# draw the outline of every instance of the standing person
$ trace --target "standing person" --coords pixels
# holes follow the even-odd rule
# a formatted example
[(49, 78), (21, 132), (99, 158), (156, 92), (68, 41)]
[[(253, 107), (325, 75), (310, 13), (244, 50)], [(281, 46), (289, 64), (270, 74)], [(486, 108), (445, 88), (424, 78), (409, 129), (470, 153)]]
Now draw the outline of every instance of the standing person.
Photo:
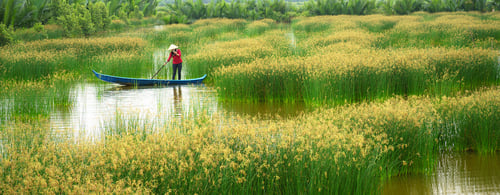
[(172, 79), (173, 80), (175, 80), (175, 76), (177, 71), (178, 71), (178, 80), (182, 79), (181, 78), (182, 62), (183, 62), (181, 58), (181, 52), (176, 45), (172, 44), (171, 44), (168, 50), (170, 51), (170, 53), (166, 63), (167, 63), (172, 59), (173, 74)]

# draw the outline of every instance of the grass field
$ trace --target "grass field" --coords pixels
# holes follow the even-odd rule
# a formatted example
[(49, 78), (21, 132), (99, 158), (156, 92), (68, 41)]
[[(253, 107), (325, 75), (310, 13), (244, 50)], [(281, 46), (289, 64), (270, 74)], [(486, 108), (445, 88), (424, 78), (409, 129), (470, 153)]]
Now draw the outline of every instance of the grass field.
[[(430, 174), (441, 151), (471, 151), (486, 155), (497, 155), (500, 148), (500, 67), (499, 63), (500, 15), (496, 13), (417, 13), (407, 16), (324, 16), (293, 19), (292, 24), (280, 24), (270, 20), (253, 21), (222, 19), (200, 20), (191, 25), (169, 25), (159, 29), (147, 28), (101, 37), (39, 40), (0, 47), (0, 193), (146, 193), (203, 194), (219, 193), (236, 194), (319, 194), (379, 194), (382, 182), (394, 176), (421, 173)], [(183, 54), (185, 78), (192, 78), (207, 74), (206, 86), (217, 89), (219, 101), (232, 102), (305, 104), (315, 110), (291, 117), (263, 120), (257, 117), (237, 116), (222, 112), (208, 113), (201, 108), (193, 115), (173, 120), (159, 120), (138, 124), (132, 115), (118, 114), (103, 137), (96, 139), (62, 139), (50, 131), (50, 113), (55, 109), (71, 109), (74, 100), (69, 91), (75, 83), (98, 81), (89, 70), (115, 75), (148, 78), (166, 59), (155, 59), (154, 52), (162, 51), (172, 43), (180, 46)], [(170, 78), (168, 65), (159, 78)]]

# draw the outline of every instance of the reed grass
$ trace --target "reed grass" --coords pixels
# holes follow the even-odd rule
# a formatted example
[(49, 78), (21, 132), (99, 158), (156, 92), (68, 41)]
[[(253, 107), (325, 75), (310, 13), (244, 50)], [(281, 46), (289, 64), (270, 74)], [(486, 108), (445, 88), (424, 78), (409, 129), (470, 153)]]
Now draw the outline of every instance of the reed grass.
[[(114, 135), (112, 139), (92, 144), (84, 142), (71, 143), (47, 141), (41, 137), (34, 147), (25, 147), (34, 143), (26, 143), (30, 139), (12, 140), (24, 127), (14, 126), (12, 131), (3, 131), (3, 143), (10, 143), (2, 160), (0, 175), (3, 181), (0, 185), (2, 192), (69, 192), (82, 193), (100, 192), (199, 193), (216, 193), (223, 189), (230, 193), (268, 193), (272, 192), (295, 193), (346, 193), (357, 194), (376, 193), (383, 179), (396, 175), (431, 171), (439, 146), (444, 143), (443, 134), (449, 138), (466, 139), (470, 138), (469, 134), (456, 133), (455, 128), (442, 128), (460, 121), (468, 121), (464, 127), (473, 127), (467, 130), (473, 132), (484, 131), (498, 143), (498, 138), (495, 133), (498, 126), (499, 88), (493, 88), (484, 92), (456, 98), (440, 98), (435, 104), (428, 98), (394, 98), (382, 103), (365, 103), (334, 108), (325, 108), (291, 119), (268, 121), (237, 117), (227, 118), (221, 115), (198, 115), (195, 120), (187, 119), (176, 121), (177, 125), (169, 125), (167, 129), (155, 129), (162, 133), (150, 132), (152, 126), (134, 120), (123, 123), (126, 134)], [(482, 130), (475, 127), (482, 124), (492, 124)], [(480, 141), (482, 137), (473, 137)], [(126, 119), (118, 116), (117, 120)]]
[(127, 71), (137, 73), (138, 68), (149, 67), (144, 65), (152, 65), (152, 57), (147, 55), (149, 50), (146, 47), (146, 41), (140, 38), (135, 38), (111, 37), (109, 38), (97, 38), (87, 39), (83, 38), (75, 39), (59, 39), (28, 42), (5, 47), (0, 50), (0, 60), (4, 61), (0, 67), (0, 76), (5, 79), (32, 80), (40, 79), (52, 74), (66, 71), (91, 75), (91, 68), (97, 68), (103, 70)]
[(211, 19), (206, 19), (198, 20), (191, 25), (193, 32), (192, 38), (198, 41), (206, 39), (211, 40), (216, 40), (218, 35), (227, 32), (240, 31), (244, 29), (246, 25), (246, 21), (242, 19), (228, 19), (215, 18)]
[[(87, 146), (62, 143), (50, 143), (41, 147), (36, 154), (20, 151), (10, 150), (9, 161), (3, 163), (2, 175), (10, 175), (12, 179), (6, 179), (1, 188), (6, 192), (13, 190), (29, 192), (30, 190), (22, 187), (27, 184), (35, 189), (46, 187), (54, 192), (80, 192), (79, 190), (89, 190), (81, 192), (100, 192), (109, 191), (108, 184), (117, 190), (131, 190), (131, 192), (144, 192), (165, 193), (169, 191), (179, 193), (214, 193), (224, 189), (230, 193), (282, 191), (287, 192), (338, 192), (363, 193), (363, 188), (356, 189), (356, 185), (363, 185), (374, 190), (376, 186), (368, 181), (359, 184), (350, 174), (362, 176), (366, 178), (376, 178), (375, 174), (367, 171), (365, 162), (361, 159), (364, 146), (363, 136), (355, 132), (354, 139), (342, 135), (347, 129), (334, 130), (325, 142), (320, 142), (330, 126), (326, 125), (316, 136), (302, 130), (304, 126), (289, 122), (264, 128), (272, 124), (255, 122), (249, 119), (236, 119), (238, 123), (225, 127), (207, 120), (200, 119), (195, 123), (186, 120), (180, 126), (185, 129), (185, 134), (167, 133), (161, 136), (147, 136), (143, 141), (136, 135), (123, 135), (118, 139), (107, 140), (106, 145), (98, 145), (89, 150)], [(323, 185), (328, 176), (341, 183), (345, 182), (346, 188), (329, 188), (335, 185)], [(17, 183), (21, 170), (26, 175), (41, 175), (38, 177), (24, 177), (27, 182)], [(29, 160), (25, 168), (16, 160)], [(289, 132), (281, 130), (281, 127), (295, 129)], [(65, 176), (67, 171), (74, 171), (71, 177)], [(334, 143), (343, 144), (340, 149)], [(345, 147), (350, 151), (340, 152)], [(351, 158), (359, 158), (359, 161), (352, 161)], [(332, 166), (333, 159), (338, 166)], [(18, 165), (13, 169), (7, 169), (14, 165)], [(102, 152), (93, 152), (101, 148)], [(74, 185), (65, 185), (71, 181)], [(85, 179), (92, 183), (84, 183)], [(15, 189), (7, 189), (10, 185)], [(318, 125), (314, 122), (308, 125)], [(96, 153), (89, 156), (89, 152)], [(135, 187), (135, 183), (142, 183)], [(335, 178), (348, 180), (336, 180)], [(50, 154), (53, 156), (43, 157)], [(97, 186), (93, 188), (88, 185)]]
[[(221, 93), (220, 97), (227, 100), (246, 101), (303, 101), (310, 104), (321, 104), (328, 103), (339, 104), (381, 99), (386, 99), (394, 95), (420, 95), (424, 94), (433, 95), (452, 94), (465, 89), (473, 89), (480, 86), (491, 85), (497, 82), (496, 75), (499, 71), (495, 51), (479, 49), (445, 49), (441, 48), (427, 49), (387, 50), (360, 49), (355, 47), (351, 50), (344, 51), (333, 48), (330, 53), (327, 49), (323, 54), (297, 58), (259, 59), (249, 63), (243, 63), (237, 66), (218, 68), (214, 75), (215, 84)], [(334, 47), (346, 48), (350, 44), (340, 44)]]
[(131, 37), (127, 38), (123, 37), (109, 37), (107, 38), (83, 38), (61, 39), (35, 41), (13, 45), (6, 49), (17, 51), (48, 51), (77, 50), (78, 54), (91, 56), (93, 55), (107, 53), (115, 51), (127, 51), (143, 49), (146, 44), (145, 41), (139, 38), (135, 38)]
[(34, 28), (24, 29), (16, 29), (13, 34), (13, 36), (14, 40), (22, 42), (26, 42), (39, 40), (48, 39), (55, 39), (62, 38), (63, 36), (63, 29), (61, 26), (53, 24), (47, 24), (45, 25), (44, 25), (42, 30), (38, 31), (37, 32)]
[(445, 15), (439, 15), (435, 18), (429, 21), (401, 21), (383, 36), (379, 41), (375, 42), (375, 47), (383, 48), (392, 47), (415, 47), (424, 48), (440, 46), (449, 47), (467, 47), (482, 46), (486, 48), (492, 47), (497, 48), (500, 40), (500, 30), (498, 27), (500, 24), (498, 20), (485, 20), (469, 15), (447, 14)]
[[(249, 62), (273, 54), (272, 46), (261, 41), (253, 39), (240, 39), (235, 41), (217, 42), (205, 45), (202, 47), (194, 54), (189, 55), (189, 67), (189, 73), (194, 76), (197, 76), (213, 72), (217, 68), (227, 66), (232, 66), (232, 65), (244, 62)], [(208, 80), (212, 80), (209, 77)]]
[[(125, 77), (141, 77), (146, 78), (151, 77), (154, 72), (153, 56), (147, 51), (133, 51), (129, 52), (113, 52), (103, 55), (94, 56), (86, 63), (89, 63), (88, 68), (96, 69), (96, 71), (111, 75), (119, 75)], [(92, 74), (92, 71), (87, 73)]]
[(127, 23), (126, 23), (122, 20), (112, 20), (109, 27), (111, 31), (112, 30), (117, 31), (121, 31), (125, 29), (128, 25)]
[[(383, 180), (392, 176), (431, 171), (440, 148), (444, 142), (443, 135), (448, 134), (448, 138), (469, 139), (469, 134), (456, 133), (455, 128), (441, 128), (458, 121), (468, 121), (464, 127), (469, 131), (480, 134), (484, 131), (498, 143), (496, 132), (499, 120), (498, 109), (500, 99), (498, 87), (480, 92), (453, 98), (432, 98), (410, 97), (406, 100), (402, 98), (393, 98), (383, 103), (364, 103), (333, 108), (325, 108), (290, 119), (266, 120), (236, 116), (230, 117), (219, 114), (200, 114), (193, 119), (187, 118), (171, 122), (177, 124), (158, 128), (131, 121), (127, 122), (129, 126), (122, 126), (127, 134), (113, 135), (113, 139), (107, 139), (90, 144), (84, 141), (56, 142), (41, 138), (35, 147), (24, 147), (32, 143), (22, 142), (12, 142), (17, 132), (26, 127), (14, 126), (12, 131), (3, 131), (2, 137), (7, 146), (0, 167), (0, 190), (5, 193), (15, 192), (86, 193), (114, 192), (121, 193), (217, 193), (223, 190), (228, 193), (322, 193), (333, 194), (340, 193), (357, 194), (376, 193)], [(477, 129), (475, 125), (488, 124), (489, 128)], [(151, 128), (158, 131), (150, 133)], [(478, 141), (484, 138), (474, 137)], [(49, 135), (36, 134), (45, 137)]]
[(334, 25), (331, 17), (327, 16), (319, 16), (315, 17), (311, 17), (296, 19), (293, 23), (293, 27), (295, 30), (299, 30), (303, 31), (307, 33), (315, 32), (319, 32), (328, 30), (333, 25)]
[(69, 107), (73, 104), (74, 100), (70, 93), (71, 88), (73, 83), (80, 78), (80, 77), (72, 73), (63, 72), (61, 73), (56, 73), (46, 77), (40, 81), (27, 81), (5, 80), (0, 81), (3, 89), (0, 93), (0, 98), (5, 102), (2, 106), (3, 112), (6, 116), (26, 116), (49, 116), (52, 111), (57, 107)]
[(443, 150), (470, 151), (475, 151), (484, 154), (493, 154), (500, 149), (500, 134), (498, 130), (500, 126), (500, 100), (499, 89), (497, 86), (496, 90), (489, 90), (476, 92), (471, 95), (464, 98), (443, 97), (436, 106), (438, 111), (442, 117), (443, 122), (440, 127), (441, 130), (439, 139)]
[(245, 20), (237, 19), (203, 19), (197, 21), (190, 25), (182, 24), (178, 24), (166, 25), (162, 30), (150, 32), (145, 32), (141, 35), (151, 42), (156, 47), (167, 47), (171, 44), (175, 44), (183, 48), (196, 48), (203, 44), (210, 43), (218, 40), (227, 33), (242, 31), (245, 27), (247, 22)]
[(72, 53), (65, 51), (53, 52), (55, 51), (45, 51), (15, 52), (11, 50), (2, 50), (0, 53), (0, 57), (3, 63), (0, 67), (0, 74), (2, 79), (32, 80), (39, 79), (62, 70), (72, 70), (71, 64), (76, 61), (77, 57)]
[[(295, 40), (287, 39), (288, 32), (281, 30), (272, 30), (250, 39), (262, 40), (265, 45), (273, 50), (273, 55), (249, 61), (231, 61), (228, 65), (206, 70), (214, 73), (214, 84), (218, 87), (222, 99), (232, 101), (264, 101), (307, 102), (313, 104), (333, 103), (339, 104), (369, 100), (386, 99), (394, 95), (414, 95), (425, 94), (432, 95), (453, 94), (466, 89), (492, 85), (498, 82), (498, 69), (495, 51), (498, 46), (498, 20), (478, 16), (473, 14), (419, 14), (409, 16), (321, 16), (295, 19), (292, 25)], [(219, 57), (225, 54), (212, 54)]]
[(364, 28), (371, 32), (378, 33), (382, 33), (391, 29), (399, 22), (397, 18), (395, 17), (382, 17), (382, 19), (378, 17), (372, 17), (364, 19), (358, 22), (360, 27)]
[(195, 21), (191, 26), (195, 28), (206, 26), (212, 26), (214, 25), (220, 27), (222, 30), (227, 31), (232, 31), (236, 29), (240, 29), (244, 27), (247, 23), (247, 21), (243, 19), (236, 19), (218, 18), (213, 18), (209, 19), (204, 19)]
[(258, 20), (254, 21), (246, 26), (245, 33), (250, 36), (255, 36), (262, 35), (265, 31), (270, 29), (274, 27), (276, 23), (274, 20), (270, 19), (265, 19), (261, 20)]
[[(296, 19), (292, 25), (298, 44), (293, 45), (287, 35), (290, 31), (239, 20), (203, 20), (190, 26), (170, 26), (163, 30), (137, 38), (70, 39), (33, 42), (1, 48), (0, 111), (0, 193), (143, 193), (210, 194), (214, 193), (247, 194), (281, 193), (286, 194), (378, 194), (382, 181), (393, 176), (431, 172), (438, 153), (444, 150), (473, 151), (488, 154), (499, 151), (500, 91), (499, 87), (481, 88), (498, 84), (500, 72), (497, 53), (497, 19), (473, 14), (418, 15), (396, 17), (376, 16), (372, 17), (328, 16)], [(267, 120), (205, 112), (174, 120), (165, 118), (146, 120), (142, 117), (118, 112), (114, 119), (109, 121), (104, 137), (90, 142), (83, 139), (61, 141), (52, 139), (48, 119), (53, 106), (72, 106), (69, 83), (80, 78), (78, 71), (94, 68), (107, 74), (143, 76), (152, 64), (149, 45), (145, 40), (159, 42), (152, 45), (157, 46), (177, 40), (186, 47), (184, 59), (191, 75), (209, 73), (222, 99), (258, 102), (303, 102), (319, 106), (318, 110), (286, 119)], [(264, 33), (259, 33), (259, 25), (266, 26)], [(238, 38), (248, 32), (251, 38)], [(257, 33), (245, 31), (254, 28)]]
[(164, 29), (150, 33), (144, 33), (145, 39), (150, 41), (154, 45), (157, 47), (161, 47), (163, 46), (168, 47), (169, 44), (175, 44), (181, 46), (186, 46), (196, 42), (191, 38), (192, 34), (192, 29), (189, 25), (183, 24), (173, 24), (164, 26)]

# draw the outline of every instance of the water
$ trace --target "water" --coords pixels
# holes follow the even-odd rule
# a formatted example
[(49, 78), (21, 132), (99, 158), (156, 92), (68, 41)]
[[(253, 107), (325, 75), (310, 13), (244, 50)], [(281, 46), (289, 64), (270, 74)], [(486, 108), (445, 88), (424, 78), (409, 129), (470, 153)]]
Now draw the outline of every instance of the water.
[(160, 121), (168, 121), (174, 118), (190, 117), (195, 114), (203, 112), (207, 113), (226, 112), (232, 115), (239, 115), (260, 116), (269, 118), (273, 118), (277, 115), (284, 117), (295, 116), (307, 109), (303, 104), (290, 105), (286, 104), (272, 104), (220, 103), (217, 98), (217, 94), (215, 89), (202, 85), (185, 85), (153, 87), (126, 87), (112, 84), (92, 83), (79, 83), (72, 90), (71, 95), (74, 100), (72, 107), (66, 110), (54, 110), (50, 115), (51, 127), (55, 134), (62, 134), (69, 137), (100, 137), (107, 127), (118, 117), (130, 118), (141, 121), (145, 123), (152, 123)]
[(83, 83), (77, 85), (72, 91), (72, 95), (75, 101), (71, 109), (67, 111), (55, 111), (51, 116), (51, 127), (57, 132), (61, 133), (68, 132), (76, 137), (81, 136), (98, 136), (103, 132), (107, 122), (115, 120), (117, 116), (132, 116), (142, 120), (155, 119), (159, 117), (163, 119), (173, 118), (187, 115), (197, 109), (203, 109), (212, 112), (216, 112), (218, 105), (214, 95), (214, 91), (202, 85), (169, 86), (163, 87), (126, 87), (110, 84), (101, 84)]
[(461, 153), (459, 154), (443, 154), (437, 164), (434, 173), (427, 175), (414, 175), (391, 178), (382, 188), (383, 194), (387, 195), (398, 194), (500, 194), (500, 154), (486, 156), (473, 153)]

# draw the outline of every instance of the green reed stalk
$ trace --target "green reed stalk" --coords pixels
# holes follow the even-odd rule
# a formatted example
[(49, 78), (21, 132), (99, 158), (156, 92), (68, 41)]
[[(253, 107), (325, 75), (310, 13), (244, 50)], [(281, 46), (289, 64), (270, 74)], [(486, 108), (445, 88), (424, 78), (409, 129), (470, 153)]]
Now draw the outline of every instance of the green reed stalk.
[[(149, 133), (150, 125), (139, 125), (136, 121), (121, 123), (126, 131), (101, 143), (72, 143), (43, 141), (37, 144), (36, 152), (31, 152), (25, 147), (32, 143), (20, 142), (5, 154), (0, 167), (0, 189), (5, 192), (31, 192), (35, 191), (58, 192), (97, 192), (114, 191), (118, 192), (189, 193), (217, 193), (223, 191), (229, 193), (295, 193), (358, 194), (377, 193), (383, 180), (391, 176), (426, 172), (432, 169), (438, 149), (436, 140), (449, 129), (438, 129), (456, 116), (471, 121), (478, 121), (476, 117), (466, 118), (468, 112), (487, 119), (488, 129), (475, 125), (464, 125), (477, 133), (476, 128), (498, 130), (498, 88), (469, 96), (442, 100), (436, 104), (425, 98), (393, 99), (383, 103), (352, 105), (331, 109), (321, 109), (293, 119), (280, 121), (258, 120), (238, 117), (228, 118), (216, 115), (200, 115), (195, 120), (187, 119), (176, 121), (161, 133)], [(23, 132), (25, 127), (18, 126), (13, 132)], [(474, 134), (464, 134), (467, 138)], [(438, 112), (433, 108), (437, 105)]]
[(0, 96), (5, 102), (3, 109), (5, 114), (11, 116), (49, 116), (52, 111), (57, 107), (67, 107), (71, 106), (74, 100), (71, 96), (70, 92), (74, 78), (68, 77), (66, 78), (50, 78), (44, 81), (31, 82), (29, 81), (3, 82), (5, 89), (0, 95)]
[(445, 150), (449, 150), (447, 149), (462, 151), (470, 150), (490, 154), (500, 150), (500, 135), (498, 131), (500, 115), (500, 107), (498, 89), (481, 92), (478, 92), (462, 99), (452, 98), (443, 98), (437, 107), (443, 118), (443, 122), (440, 127), (442, 129), (440, 133), (441, 147)]
[(398, 48), (403, 47), (416, 47), (420, 48), (439, 47), (475, 47), (479, 46), (484, 48), (495, 47), (495, 43), (485, 44), (481, 44), (485, 42), (493, 42), (493, 40), (500, 41), (500, 30), (494, 25), (498, 26), (498, 22), (494, 20), (479, 20), (478, 18), (469, 16), (460, 16), (464, 19), (454, 19), (445, 22), (435, 18), (429, 21), (424, 21), (410, 27), (396, 27), (388, 31), (373, 44), (374, 47), (383, 48), (394, 47)]
[[(229, 66), (218, 69), (214, 77), (222, 98), (228, 100), (245, 101), (245, 97), (250, 101), (278, 101), (304, 102), (317, 105), (326, 103), (339, 104), (386, 99), (396, 95), (408, 96), (413, 95), (450, 95), (458, 92), (483, 86), (489, 86), (497, 82), (498, 67), (494, 51), (479, 49), (443, 49), (421, 50), (400, 51), (384, 50), (367, 50), (366, 53), (376, 51), (372, 54), (361, 55), (353, 54), (343, 54), (353, 56), (347, 58), (340, 54), (337, 58), (324, 55), (313, 56), (304, 58), (260, 59), (249, 63), (236, 66)], [(388, 57), (375, 56), (382, 54)], [(374, 60), (360, 60), (365, 58)], [(331, 52), (332, 56), (337, 53)]]
[(154, 30), (151, 32), (146, 33), (142, 36), (155, 46), (158, 47), (164, 46), (167, 47), (171, 44), (175, 44), (182, 47), (186, 47), (188, 45), (194, 44), (197, 42), (193, 38), (193, 33), (190, 26), (186, 25), (168, 25), (162, 30)]

